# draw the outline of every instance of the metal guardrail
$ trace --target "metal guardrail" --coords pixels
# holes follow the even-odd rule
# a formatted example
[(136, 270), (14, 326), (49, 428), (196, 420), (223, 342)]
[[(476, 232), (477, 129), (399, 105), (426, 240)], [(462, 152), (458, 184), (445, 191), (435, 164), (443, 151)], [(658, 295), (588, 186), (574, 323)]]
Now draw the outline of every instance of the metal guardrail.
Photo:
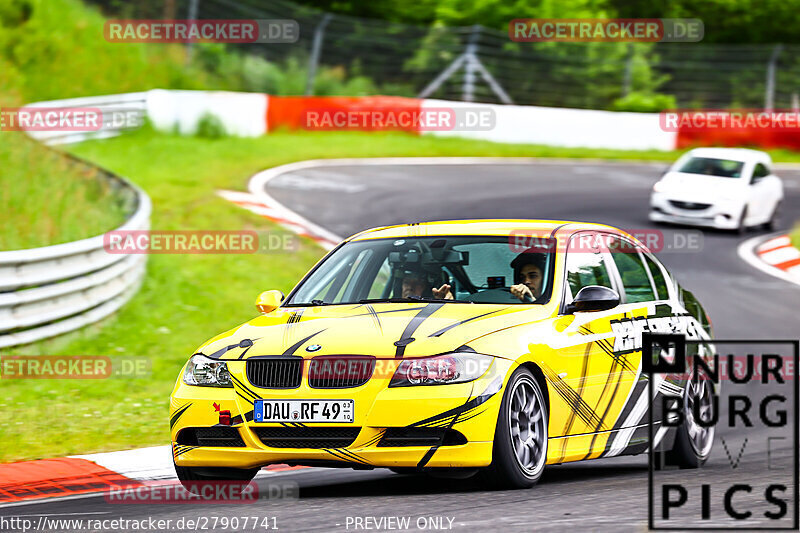
[[(0, 348), (29, 343), (75, 330), (102, 319), (116, 311), (137, 291), (145, 273), (147, 254), (111, 254), (104, 249), (104, 236), (100, 235), (79, 241), (40, 248), (0, 252)], [(85, 165), (97, 171), (100, 179), (108, 180), (130, 215), (118, 231), (149, 229), (149, 221), (152, 208), (150, 199), (143, 191), (128, 181), (106, 170), (66, 154), (77, 165)], [(33, 105), (46, 107), (77, 106), (90, 107), (123, 106), (128, 107), (135, 103), (144, 102), (143, 93), (37, 103)], [(70, 138), (30, 135), (47, 144), (75, 142), (89, 136), (73, 134)], [(90, 137), (101, 138), (120, 134), (113, 128), (105, 128)]]

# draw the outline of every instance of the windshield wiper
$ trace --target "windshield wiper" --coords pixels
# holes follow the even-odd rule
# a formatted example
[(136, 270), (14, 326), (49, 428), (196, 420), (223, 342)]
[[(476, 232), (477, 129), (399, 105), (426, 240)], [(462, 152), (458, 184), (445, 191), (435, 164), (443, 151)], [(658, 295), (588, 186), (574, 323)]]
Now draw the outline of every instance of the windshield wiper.
[(379, 298), (358, 300), (360, 304), (381, 303), (406, 303), (410, 302), (417, 303), (425, 302), (448, 303), (458, 303), (471, 304), (475, 302), (450, 299), (431, 298), (416, 296), (411, 296), (407, 297)]
[(313, 306), (317, 306), (332, 305), (319, 299), (314, 299), (309, 302), (293, 302), (285, 305), (288, 307), (294, 307)]

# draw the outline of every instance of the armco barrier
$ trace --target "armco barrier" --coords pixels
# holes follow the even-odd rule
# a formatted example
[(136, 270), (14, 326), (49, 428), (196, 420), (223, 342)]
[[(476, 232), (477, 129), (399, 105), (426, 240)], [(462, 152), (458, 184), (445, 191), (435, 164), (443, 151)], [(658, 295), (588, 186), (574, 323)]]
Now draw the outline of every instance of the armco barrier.
[[(103, 246), (103, 234), (79, 241), (40, 248), (0, 252), (0, 348), (29, 343), (78, 329), (106, 317), (121, 307), (136, 291), (145, 273), (146, 254), (125, 255), (107, 253)], [(129, 218), (118, 230), (148, 230), (151, 211), (151, 201), (143, 191), (123, 178), (72, 157), (75, 165), (88, 165), (99, 174), (98, 179), (109, 180), (116, 197), (124, 203)], [(109, 128), (89, 134), (72, 134), (68, 137), (36, 134), (31, 136), (47, 143), (73, 142), (93, 137), (107, 137), (120, 133)], [(102, 97), (96, 100), (64, 101), (57, 103), (72, 106), (98, 107), (113, 97)], [(36, 105), (56, 108), (54, 101)]]

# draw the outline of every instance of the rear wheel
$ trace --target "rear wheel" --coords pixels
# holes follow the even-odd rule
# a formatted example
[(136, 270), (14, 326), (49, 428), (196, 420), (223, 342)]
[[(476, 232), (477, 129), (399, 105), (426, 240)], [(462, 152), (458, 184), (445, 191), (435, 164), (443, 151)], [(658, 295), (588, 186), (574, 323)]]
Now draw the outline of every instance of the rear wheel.
[(205, 484), (217, 485), (232, 485), (240, 491), (244, 489), (255, 476), (260, 469), (244, 469), (213, 467), (184, 467), (175, 465), (176, 474), (179, 480), (186, 490), (195, 494), (199, 494)]
[(710, 453), (714, 438), (714, 426), (704, 427), (697, 421), (697, 416), (703, 420), (711, 420), (713, 405), (713, 384), (708, 378), (702, 378), (696, 380), (692, 377), (687, 385), (684, 395), (684, 422), (679, 426), (672, 450), (668, 451), (665, 456), (665, 464), (690, 469), (698, 468), (704, 464)]
[(482, 473), (484, 480), (497, 488), (530, 488), (541, 478), (546, 461), (548, 438), (548, 414), (542, 388), (529, 370), (521, 367), (515, 371), (510, 379), (502, 401), (495, 434), (492, 463)]

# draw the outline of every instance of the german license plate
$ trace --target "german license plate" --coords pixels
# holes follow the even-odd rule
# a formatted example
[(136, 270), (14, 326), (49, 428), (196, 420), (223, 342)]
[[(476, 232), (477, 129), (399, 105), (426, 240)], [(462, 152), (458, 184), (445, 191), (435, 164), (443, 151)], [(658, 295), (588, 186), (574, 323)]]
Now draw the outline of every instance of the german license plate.
[(256, 423), (285, 422), (307, 423), (322, 422), (352, 423), (354, 416), (354, 400), (277, 400), (261, 399), (254, 402), (254, 414), (253, 419)]

